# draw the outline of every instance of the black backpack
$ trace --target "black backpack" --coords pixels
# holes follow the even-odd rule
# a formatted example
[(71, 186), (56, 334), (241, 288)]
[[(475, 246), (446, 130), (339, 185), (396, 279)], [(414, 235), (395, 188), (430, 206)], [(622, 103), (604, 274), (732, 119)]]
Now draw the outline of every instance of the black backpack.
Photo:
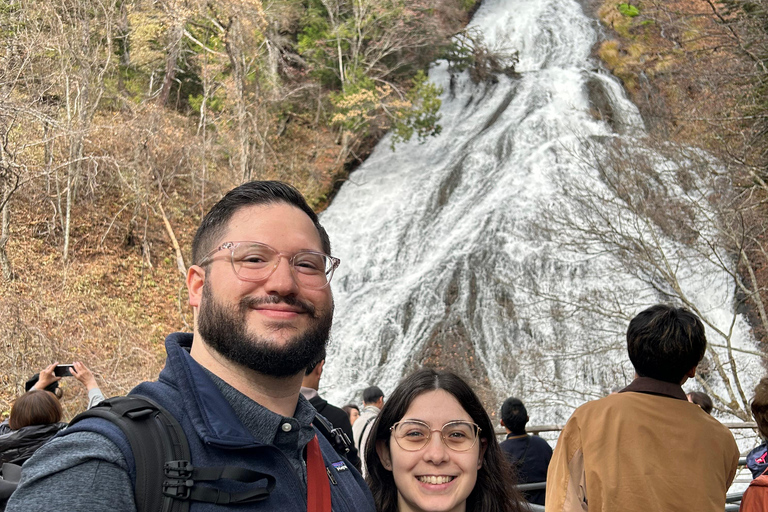
[[(191, 500), (220, 504), (239, 504), (256, 502), (267, 498), (274, 487), (275, 481), (274, 476), (235, 466), (211, 467), (193, 467), (186, 436), (177, 420), (158, 404), (145, 397), (131, 394), (131, 396), (111, 398), (76, 416), (70, 423), (70, 427), (85, 418), (102, 418), (118, 426), (129, 442), (135, 460), (136, 478), (134, 494), (138, 512), (160, 511), (165, 512), (188, 512)], [(329, 441), (339, 454), (346, 455), (350, 441), (341, 429), (336, 429), (318, 414), (312, 423)], [(247, 491), (236, 493), (228, 493), (212, 487), (196, 485), (200, 482), (211, 482), (226, 479), (255, 484)]]

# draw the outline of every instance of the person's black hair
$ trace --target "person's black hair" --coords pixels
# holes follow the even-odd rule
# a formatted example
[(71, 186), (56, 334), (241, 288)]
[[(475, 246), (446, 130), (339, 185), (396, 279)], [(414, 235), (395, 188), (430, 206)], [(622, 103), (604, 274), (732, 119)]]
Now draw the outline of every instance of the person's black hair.
[(324, 346), (321, 351), (317, 355), (314, 361), (308, 365), (305, 371), (305, 375), (309, 375), (315, 368), (318, 364), (326, 358), (326, 350)]
[(637, 374), (642, 377), (648, 377), (671, 383), (680, 384), (687, 373), (698, 365), (704, 356), (707, 344), (704, 327), (699, 318), (687, 309), (660, 304), (651, 307), (641, 312), (631, 320), (627, 332), (627, 347), (630, 359)]
[(480, 428), (480, 440), (486, 447), (476, 483), (467, 500), (466, 512), (523, 512), (522, 497), (516, 489), (512, 470), (498, 445), (491, 420), (477, 396), (466, 382), (452, 372), (427, 369), (421, 369), (403, 379), (392, 393), (371, 427), (372, 432), (364, 449), (367, 472), (366, 481), (371, 489), (378, 512), (397, 512), (398, 493), (392, 472), (384, 468), (376, 448), (376, 442), (391, 443), (390, 427), (402, 418), (416, 397), (424, 393), (441, 389), (452, 395)]
[(697, 391), (693, 391), (687, 394), (690, 397), (690, 401), (695, 404), (700, 406), (702, 410), (708, 414), (711, 414), (714, 406), (712, 399), (705, 393)]
[(297, 207), (309, 216), (317, 230), (321, 241), (322, 249), (326, 254), (331, 255), (330, 240), (325, 230), (320, 224), (317, 216), (297, 189), (286, 183), (278, 181), (252, 181), (243, 184), (230, 191), (211, 208), (205, 216), (195, 234), (192, 245), (192, 261), (198, 264), (210, 252), (215, 249), (215, 245), (223, 234), (231, 217), (243, 207), (284, 203)]
[(504, 426), (514, 435), (522, 435), (526, 433), (525, 427), (528, 421), (528, 413), (522, 401), (517, 398), (509, 397), (504, 402), (501, 409), (501, 418), (504, 422)]
[(376, 386), (371, 386), (364, 389), (363, 392), (363, 400), (364, 404), (371, 404), (377, 402), (379, 398), (383, 397), (385, 395), (380, 388)]

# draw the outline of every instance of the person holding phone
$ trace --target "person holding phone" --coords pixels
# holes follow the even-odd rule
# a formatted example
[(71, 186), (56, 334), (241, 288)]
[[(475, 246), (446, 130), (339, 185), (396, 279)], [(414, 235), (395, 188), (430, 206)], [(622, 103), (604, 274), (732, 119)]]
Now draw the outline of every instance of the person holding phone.
[(12, 407), (8, 425), (8, 431), (0, 435), (0, 463), (8, 463), (21, 465), (29, 459), (36, 450), (68, 424), (61, 422), (63, 414), (62, 408), (56, 396), (48, 390), (33, 389), (17, 398)]
[(85, 386), (88, 393), (88, 404), (87, 409), (91, 408), (105, 399), (91, 370), (82, 362), (77, 361), (71, 364), (60, 364), (56, 361), (28, 380), (25, 387), (28, 392), (31, 389), (46, 390), (52, 392), (60, 399), (62, 395), (61, 390), (59, 387), (59, 381), (65, 377), (73, 377)]
[(66, 376), (73, 376), (87, 388), (89, 397), (89, 409), (105, 399), (93, 374), (81, 361), (63, 365), (54, 362), (30, 378), (25, 385), (25, 394), (21, 395), (13, 404), (10, 417), (0, 424), (0, 462), (21, 465), (41, 446), (68, 424), (61, 421), (63, 417), (63, 410), (59, 401), (62, 394), (58, 384), (60, 379)]

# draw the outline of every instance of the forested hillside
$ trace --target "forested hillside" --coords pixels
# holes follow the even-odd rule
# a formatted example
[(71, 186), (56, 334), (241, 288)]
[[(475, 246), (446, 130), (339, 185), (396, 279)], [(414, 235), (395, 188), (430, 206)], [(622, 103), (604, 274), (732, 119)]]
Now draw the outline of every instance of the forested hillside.
[[(458, 70), (474, 65), (474, 79), (488, 79), (494, 67), (492, 51), (483, 46), (481, 35), (460, 33), (477, 2), (473, 0), (211, 0), (106, 0), (11, 0), (0, 7), (0, 336), (4, 345), (0, 411), (6, 413), (27, 377), (51, 361), (83, 361), (95, 372), (107, 395), (123, 393), (141, 380), (154, 378), (165, 360), (162, 340), (168, 332), (191, 328), (183, 277), (191, 238), (202, 214), (224, 191), (248, 179), (285, 179), (300, 188), (318, 210), (326, 204), (334, 190), (386, 130), (395, 130), (394, 142), (439, 133), (439, 89), (426, 82), (424, 71), (435, 58), (450, 57)], [(738, 182), (742, 195), (723, 207), (724, 236), (743, 277), (741, 293), (759, 336), (765, 334), (768, 320), (762, 301), (767, 277), (765, 236), (766, 162), (766, 80), (768, 1), (700, 0), (617, 3), (585, 0), (585, 6), (604, 24), (605, 36), (594, 52), (623, 83), (640, 108), (653, 139), (697, 145), (723, 161), (723, 173)], [(68, 415), (83, 407), (82, 392), (75, 383), (65, 382), (65, 408)], [(595, 104), (596, 116), (612, 116)]]
[(455, 45), (450, 40), (466, 23), (475, 0), (272, 0), (161, 0), (56, 0), (52, 1), (12, 0), (0, 6), (0, 319), (0, 337), (4, 345), (0, 411), (5, 411), (27, 377), (50, 361), (84, 360), (100, 377), (108, 394), (122, 392), (157, 373), (163, 361), (162, 338), (170, 331), (190, 328), (183, 279), (190, 241), (200, 216), (224, 190), (249, 179), (283, 179), (299, 186), (314, 207), (322, 208), (338, 183), (386, 130), (394, 129), (401, 140), (437, 133), (438, 90), (425, 81), (428, 63), (443, 55), (470, 60), (472, 49)]

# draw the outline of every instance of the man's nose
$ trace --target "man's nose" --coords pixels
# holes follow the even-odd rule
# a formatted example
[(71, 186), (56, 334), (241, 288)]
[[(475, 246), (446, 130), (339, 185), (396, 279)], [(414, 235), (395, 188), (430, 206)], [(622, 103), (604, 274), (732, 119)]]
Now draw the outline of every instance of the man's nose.
[(283, 255), (279, 255), (273, 271), (264, 283), (266, 293), (276, 293), (280, 295), (289, 295), (297, 293), (298, 289), (298, 283), (296, 279), (289, 259)]

